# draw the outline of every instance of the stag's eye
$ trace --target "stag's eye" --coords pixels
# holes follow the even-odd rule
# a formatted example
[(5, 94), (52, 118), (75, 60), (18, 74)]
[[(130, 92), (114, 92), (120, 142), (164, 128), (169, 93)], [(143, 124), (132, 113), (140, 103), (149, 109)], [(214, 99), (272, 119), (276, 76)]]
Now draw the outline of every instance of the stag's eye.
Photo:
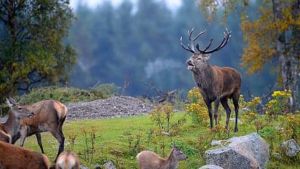
[(18, 110), (22, 110), (22, 108), (20, 107), (18, 107)]

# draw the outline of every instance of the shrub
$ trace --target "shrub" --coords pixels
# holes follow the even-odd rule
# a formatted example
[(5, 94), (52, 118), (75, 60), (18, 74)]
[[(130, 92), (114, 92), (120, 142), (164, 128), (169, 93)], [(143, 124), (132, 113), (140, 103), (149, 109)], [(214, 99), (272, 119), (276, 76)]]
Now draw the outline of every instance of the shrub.
[(119, 87), (112, 83), (108, 84), (101, 84), (94, 87), (89, 91), (94, 94), (96, 97), (101, 98), (107, 98), (118, 94), (119, 92)]
[(134, 156), (138, 153), (143, 149), (142, 144), (143, 133), (140, 129), (138, 132), (132, 132), (132, 130), (127, 130), (129, 131), (126, 131), (122, 134), (121, 139), (125, 141), (123, 142), (126, 142), (128, 147), (128, 153), (130, 156)]
[(195, 88), (192, 88), (188, 93), (188, 101), (191, 103), (186, 104), (186, 112), (187, 112), (189, 116), (191, 116), (193, 123), (196, 124), (204, 126), (207, 126), (209, 117), (208, 118), (207, 108), (200, 93), (199, 89)]
[(29, 93), (18, 98), (19, 102), (23, 104), (27, 104), (37, 102), (41, 100), (50, 99), (58, 100), (64, 103), (72, 102), (89, 101), (97, 99), (104, 99), (112, 96), (117, 94), (118, 92), (118, 87), (113, 84), (101, 84), (89, 90), (70, 87), (63, 87), (53, 86), (47, 87), (35, 88)]
[(288, 113), (289, 109), (289, 99), (291, 96), (291, 91), (283, 90), (285, 91), (274, 91), (272, 95), (272, 99), (266, 104), (266, 114), (268, 115), (269, 119), (269, 120), (273, 120), (275, 117), (276, 119), (279, 114), (284, 114)]
[(69, 102), (74, 102), (91, 100), (95, 97), (94, 96), (93, 94), (86, 90), (76, 88), (60, 87), (54, 86), (50, 86), (52, 87), (33, 88), (31, 92), (27, 94), (22, 96), (19, 98), (19, 102), (23, 104), (27, 104), (37, 102), (41, 100), (50, 99), (58, 100), (64, 103)]
[(251, 101), (247, 102), (246, 105), (251, 112), (257, 112), (257, 107), (261, 102), (261, 98), (259, 97), (254, 97)]
[(287, 115), (283, 117), (280, 130), (280, 136), (281, 136), (283, 140), (287, 140), (292, 138), (296, 140), (300, 138), (300, 119), (297, 115), (291, 114), (287, 114)]

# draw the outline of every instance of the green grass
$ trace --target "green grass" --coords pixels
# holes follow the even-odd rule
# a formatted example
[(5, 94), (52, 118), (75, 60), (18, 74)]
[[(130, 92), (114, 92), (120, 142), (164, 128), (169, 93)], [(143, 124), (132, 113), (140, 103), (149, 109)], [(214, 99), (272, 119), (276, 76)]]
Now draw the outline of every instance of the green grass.
[[(180, 169), (195, 169), (205, 164), (203, 156), (204, 150), (201, 150), (201, 146), (208, 150), (211, 139), (216, 139), (217, 135), (213, 134), (208, 127), (204, 127), (194, 126), (188, 116), (186, 123), (181, 127), (176, 136), (161, 136), (149, 135), (151, 129), (155, 128), (155, 126), (150, 119), (150, 116), (146, 115), (140, 116), (122, 118), (102, 119), (66, 121), (64, 125), (64, 131), (66, 140), (65, 147), (66, 150), (72, 150), (78, 154), (82, 163), (87, 166), (93, 168), (96, 163), (102, 164), (107, 160), (112, 160), (117, 166), (117, 168), (132, 169), (138, 168), (135, 157), (138, 151), (145, 149), (152, 150), (159, 153), (162, 156), (166, 156), (169, 152), (173, 141), (189, 156), (188, 160), (179, 163)], [(47, 156), (53, 161), (55, 157), (58, 144), (54, 138), (49, 133), (44, 133), (42, 136), (43, 145)], [(285, 168), (296, 169), (300, 164), (298, 159), (298, 162), (285, 163), (272, 159), (268, 168)], [(247, 124), (243, 123), (239, 125), (239, 131), (237, 136), (247, 134), (255, 131), (254, 126), (250, 126)], [(39, 152), (35, 137), (30, 137), (26, 140), (25, 147), (32, 149)], [(89, 151), (91, 148), (91, 134), (95, 134), (94, 153), (89, 152), (88, 158), (84, 154), (87, 144), (89, 147)], [(129, 145), (128, 138), (131, 138), (133, 144), (140, 138), (140, 143), (136, 150), (129, 149)], [(173, 121), (183, 118), (186, 115), (183, 113), (175, 113)], [(76, 137), (74, 145), (71, 142), (71, 137)], [(234, 132), (230, 132), (230, 137), (235, 136)], [(223, 117), (221, 124), (224, 125), (225, 117)], [(231, 130), (233, 127), (233, 122), (231, 122)], [(86, 145), (86, 138), (89, 139)], [(83, 136), (85, 132), (88, 136)], [(127, 135), (131, 133), (131, 137)]]

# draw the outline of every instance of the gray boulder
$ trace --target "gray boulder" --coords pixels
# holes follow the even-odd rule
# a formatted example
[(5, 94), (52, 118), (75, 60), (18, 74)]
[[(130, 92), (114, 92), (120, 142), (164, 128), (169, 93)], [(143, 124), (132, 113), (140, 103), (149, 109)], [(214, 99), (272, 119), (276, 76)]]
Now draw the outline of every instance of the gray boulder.
[(224, 169), (222, 167), (215, 165), (206, 165), (204, 166), (203, 166), (200, 168), (198, 169)]
[(83, 165), (79, 165), (81, 166), (78, 168), (83, 169), (89, 169), (89, 168)]
[(282, 143), (281, 146), (282, 150), (284, 151), (287, 156), (292, 157), (296, 156), (298, 152), (299, 154), (300, 150), (300, 147), (294, 139), (289, 139), (291, 140), (288, 140)]
[(116, 168), (112, 161), (108, 161), (103, 165), (104, 169), (116, 169)]
[(225, 169), (264, 169), (269, 159), (269, 146), (257, 133), (253, 133), (248, 135), (239, 137), (234, 137), (226, 141), (227, 144), (221, 145), (215, 149), (209, 150), (205, 152), (206, 164), (211, 164), (219, 166)]

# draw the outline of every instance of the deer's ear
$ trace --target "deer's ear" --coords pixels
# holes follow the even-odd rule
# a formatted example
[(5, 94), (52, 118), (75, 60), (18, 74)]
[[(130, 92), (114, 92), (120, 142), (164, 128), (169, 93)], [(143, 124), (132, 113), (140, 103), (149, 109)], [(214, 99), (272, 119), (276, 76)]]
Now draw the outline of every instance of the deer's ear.
[(12, 102), (11, 104), (11, 102), (7, 97), (6, 99), (6, 104), (11, 108), (14, 106)]

